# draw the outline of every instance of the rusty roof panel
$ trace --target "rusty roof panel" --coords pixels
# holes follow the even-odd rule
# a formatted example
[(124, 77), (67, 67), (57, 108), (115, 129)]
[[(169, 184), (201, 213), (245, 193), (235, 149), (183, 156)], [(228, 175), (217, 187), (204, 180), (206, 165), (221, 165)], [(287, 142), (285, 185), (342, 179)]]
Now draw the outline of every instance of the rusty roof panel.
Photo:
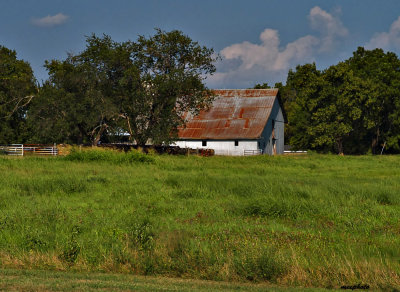
[(236, 89), (234, 90), (228, 89), (222, 90), (214, 90), (216, 97), (209, 111), (203, 111), (196, 117), (190, 114), (183, 116), (187, 119), (186, 128), (179, 128), (179, 139), (255, 139), (260, 137), (267, 122), (277, 95), (278, 89), (244, 89), (246, 90)]

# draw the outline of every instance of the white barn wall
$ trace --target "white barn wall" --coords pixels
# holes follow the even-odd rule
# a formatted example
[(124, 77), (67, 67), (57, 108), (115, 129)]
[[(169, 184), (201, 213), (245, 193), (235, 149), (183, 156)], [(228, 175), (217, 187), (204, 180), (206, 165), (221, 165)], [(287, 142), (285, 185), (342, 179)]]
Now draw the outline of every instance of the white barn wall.
[(175, 145), (182, 148), (203, 149), (214, 149), (216, 155), (225, 155), (240, 156), (244, 154), (244, 150), (258, 150), (258, 140), (242, 140), (238, 139), (239, 145), (235, 147), (235, 140), (207, 140), (207, 146), (202, 146), (202, 140), (189, 140), (175, 141)]

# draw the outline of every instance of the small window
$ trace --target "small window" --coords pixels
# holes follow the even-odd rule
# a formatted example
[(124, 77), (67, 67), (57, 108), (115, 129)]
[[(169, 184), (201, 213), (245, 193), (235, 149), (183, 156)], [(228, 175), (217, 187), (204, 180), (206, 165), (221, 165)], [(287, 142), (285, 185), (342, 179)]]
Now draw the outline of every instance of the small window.
[(206, 140), (202, 140), (202, 146), (207, 146), (207, 141)]
[(235, 146), (239, 146), (239, 141), (237, 140), (235, 140), (234, 143)]

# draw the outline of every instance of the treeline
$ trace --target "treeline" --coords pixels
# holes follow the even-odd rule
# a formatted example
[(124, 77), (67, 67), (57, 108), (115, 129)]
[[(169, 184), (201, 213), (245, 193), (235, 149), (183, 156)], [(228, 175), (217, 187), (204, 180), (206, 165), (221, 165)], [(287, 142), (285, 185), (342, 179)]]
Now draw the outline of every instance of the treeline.
[[(36, 82), (29, 63), (17, 59), (16, 52), (0, 46), (0, 144), (17, 143), (70, 143), (75, 144), (119, 141), (127, 137), (141, 145), (149, 141), (155, 144), (169, 143), (177, 138), (177, 127), (184, 125), (183, 113), (190, 111), (195, 114), (209, 106), (213, 99), (212, 93), (204, 84), (205, 77), (215, 71), (214, 63), (216, 58), (212, 49), (201, 46), (179, 31), (166, 32), (157, 29), (152, 37), (139, 36), (137, 41), (115, 42), (108, 35), (87, 37), (86, 49), (78, 55), (69, 54), (65, 60), (52, 60), (44, 62), (50, 78), (40, 85)], [(295, 149), (310, 149), (322, 152), (335, 152), (341, 154), (400, 153), (400, 61), (396, 54), (378, 49), (370, 51), (360, 47), (349, 59), (332, 66), (325, 70), (318, 70), (315, 64), (300, 65), (289, 71), (286, 84), (277, 83), (288, 119), (285, 131), (285, 141)], [(268, 88), (268, 83), (258, 84), (254, 88)]]
[(211, 104), (213, 97), (211, 92), (204, 84), (204, 77), (215, 71), (213, 50), (200, 45), (179, 31), (164, 32), (158, 29), (152, 37), (139, 36), (136, 41), (116, 42), (106, 35), (99, 37), (95, 35), (87, 37), (86, 49), (78, 55), (69, 54), (65, 60), (47, 60), (44, 65), (49, 74), (49, 79), (40, 85), (36, 83), (29, 64), (16, 58), (16, 52), (1, 46), (0, 55), (0, 144), (29, 142), (34, 143), (70, 143), (75, 144), (90, 143), (95, 145), (100, 141), (121, 140), (128, 132), (130, 140), (143, 145), (149, 140), (156, 144), (168, 143), (177, 138), (177, 128), (184, 124), (183, 113), (188, 112), (197, 113)]
[(335, 152), (340, 154), (393, 153), (400, 153), (400, 61), (396, 54), (389, 52), (385, 53), (382, 49), (369, 50), (359, 47), (349, 59), (332, 66), (322, 71), (317, 69), (315, 63), (297, 66), (295, 70), (289, 70), (286, 85), (276, 84), (280, 92), (288, 118), (285, 139), (294, 149), (311, 149), (323, 152)]

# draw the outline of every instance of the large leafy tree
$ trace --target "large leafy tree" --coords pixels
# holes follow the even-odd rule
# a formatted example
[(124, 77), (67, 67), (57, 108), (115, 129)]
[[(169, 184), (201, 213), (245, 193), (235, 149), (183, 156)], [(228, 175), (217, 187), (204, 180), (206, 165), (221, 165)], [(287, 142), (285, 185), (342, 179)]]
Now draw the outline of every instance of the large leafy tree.
[(288, 116), (289, 123), (287, 133), (291, 145), (295, 148), (335, 151), (340, 154), (345, 153), (364, 153), (368, 151), (379, 153), (384, 146), (394, 151), (399, 151), (400, 131), (400, 120), (399, 116), (400, 108), (400, 61), (394, 53), (385, 53), (380, 49), (369, 51), (359, 47), (351, 58), (327, 69), (322, 72), (316, 69), (315, 64), (308, 64), (301, 66), (297, 66), (295, 71), (289, 71), (287, 82), (285, 86), (281, 86), (281, 94)]
[(85, 51), (78, 55), (69, 55), (66, 60), (61, 61), (57, 60), (47, 61), (45, 65), (49, 73), (50, 78), (41, 88), (39, 96), (33, 103), (29, 114), (29, 118), (35, 130), (35, 138), (40, 141), (51, 141), (73, 143), (91, 143), (96, 145), (102, 136), (106, 135), (108, 129), (112, 129), (118, 117), (118, 109), (116, 104), (118, 87), (118, 71), (122, 71), (122, 59), (129, 63), (129, 54), (120, 54), (120, 45), (112, 41), (110, 37), (105, 36), (101, 39), (93, 35), (87, 38), (87, 46)]
[(295, 70), (289, 70), (286, 86), (280, 86), (280, 94), (284, 104), (285, 109), (287, 113), (289, 123), (285, 130), (285, 134), (291, 146), (295, 149), (310, 149), (312, 141), (312, 137), (309, 133), (309, 129), (311, 125), (313, 112), (320, 106), (322, 102), (320, 98), (320, 94), (324, 86), (321, 74), (315, 64), (306, 64), (301, 66), (297, 66)]
[(346, 61), (352, 71), (357, 76), (366, 82), (364, 87), (366, 92), (362, 97), (363, 127), (366, 137), (370, 142), (370, 148), (373, 153), (377, 153), (381, 148), (385, 144), (395, 150), (400, 150), (399, 140), (400, 135), (400, 61), (395, 53), (389, 52), (385, 53), (382, 49), (377, 49), (369, 51), (359, 47), (352, 57)]
[(26, 127), (26, 113), (29, 103), (32, 99), (36, 89), (35, 81), (30, 64), (22, 60), (18, 60), (16, 52), (0, 45), (0, 144), (19, 143), (24, 142), (27, 138), (28, 135)]
[(139, 145), (144, 145), (150, 138), (154, 144), (169, 143), (177, 138), (178, 127), (184, 126), (184, 114), (188, 112), (196, 114), (201, 110), (206, 108), (212, 102), (212, 94), (203, 83), (205, 77), (215, 71), (213, 50), (200, 45), (178, 31), (165, 32), (158, 29), (155, 35), (148, 38), (140, 36), (136, 43), (132, 43), (133, 50), (131, 56), (140, 76), (139, 89), (133, 90), (126, 95), (123, 111), (130, 123), (129, 132)]
[(165, 32), (158, 29), (155, 35), (148, 38), (140, 35), (136, 42), (129, 41), (119, 43), (114, 41), (108, 36), (98, 37), (94, 35), (88, 37), (86, 50), (77, 55), (71, 55), (64, 61), (55, 60), (45, 63), (51, 77), (43, 88), (40, 96), (31, 114), (34, 121), (41, 120), (42, 124), (36, 124), (37, 130), (56, 125), (62, 128), (52, 138), (60, 141), (60, 132), (65, 137), (64, 141), (78, 143), (90, 141), (95, 145), (100, 139), (124, 130), (130, 134), (131, 139), (142, 145), (149, 141), (155, 144), (169, 143), (176, 138), (178, 126), (184, 126), (184, 112), (191, 112), (195, 114), (209, 105), (212, 99), (212, 94), (203, 83), (205, 76), (215, 72), (213, 50), (203, 47), (178, 31)]
[(318, 100), (318, 106), (313, 108), (310, 125), (307, 132), (312, 138), (311, 147), (325, 146), (332, 147), (340, 154), (344, 154), (344, 143), (346, 139), (354, 130), (362, 114), (362, 110), (360, 107), (360, 102), (365, 94), (365, 84), (362, 79), (355, 76), (345, 63), (341, 63), (331, 67), (325, 71), (322, 77), (322, 88), (319, 93)]

